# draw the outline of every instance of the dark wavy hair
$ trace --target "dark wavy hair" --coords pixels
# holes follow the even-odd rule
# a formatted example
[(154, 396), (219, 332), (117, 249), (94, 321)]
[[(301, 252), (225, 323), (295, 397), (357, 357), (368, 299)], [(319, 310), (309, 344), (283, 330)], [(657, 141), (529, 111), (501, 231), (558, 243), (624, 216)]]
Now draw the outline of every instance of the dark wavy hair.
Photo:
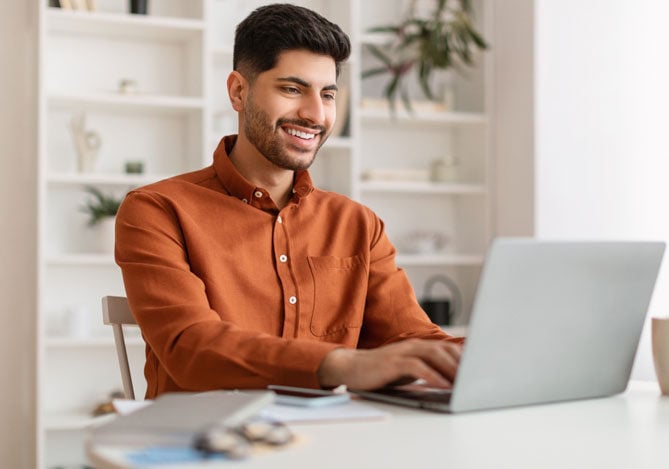
[(279, 55), (284, 51), (304, 49), (317, 54), (330, 56), (335, 60), (337, 78), (340, 71), (340, 64), (349, 57), (351, 47), (349, 38), (340, 27), (317, 13), (306, 8), (288, 4), (272, 4), (256, 9), (237, 26), (233, 54), (233, 68), (243, 74), (247, 80), (253, 81), (258, 74), (271, 69), (275, 66)]

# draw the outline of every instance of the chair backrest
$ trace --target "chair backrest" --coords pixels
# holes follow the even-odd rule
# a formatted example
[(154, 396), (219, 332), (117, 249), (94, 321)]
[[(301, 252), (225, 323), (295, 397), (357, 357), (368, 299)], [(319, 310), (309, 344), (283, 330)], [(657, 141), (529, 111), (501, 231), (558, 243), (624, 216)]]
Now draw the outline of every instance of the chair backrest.
[(124, 393), (126, 399), (135, 399), (135, 395), (132, 380), (122, 325), (137, 325), (136, 321), (131, 311), (126, 298), (117, 296), (104, 296), (102, 300), (103, 321), (105, 325), (111, 325), (113, 330), (116, 350), (121, 374)]

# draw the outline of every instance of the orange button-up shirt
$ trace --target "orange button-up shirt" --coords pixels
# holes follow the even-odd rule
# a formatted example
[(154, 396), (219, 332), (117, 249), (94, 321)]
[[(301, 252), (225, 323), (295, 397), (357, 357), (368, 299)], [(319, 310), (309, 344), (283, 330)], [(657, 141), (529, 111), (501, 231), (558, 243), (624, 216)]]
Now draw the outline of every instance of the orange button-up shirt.
[(382, 221), (367, 208), (343, 196), (315, 188), (307, 171), (298, 171), (295, 175), (292, 200), (280, 211), (264, 188), (254, 186), (240, 175), (227, 156), (237, 138), (232, 136), (224, 138), (215, 152), (212, 166), (130, 191), (117, 214), (115, 258), (122, 270), (128, 300), (146, 341), (147, 399), (168, 391), (199, 391), (223, 388), (259, 388), (272, 384), (318, 387), (317, 370), (326, 353), (337, 347), (371, 348), (410, 337), (446, 339), (450, 338), (431, 322), (418, 305), (405, 273), (395, 265), (395, 250), (386, 237)]

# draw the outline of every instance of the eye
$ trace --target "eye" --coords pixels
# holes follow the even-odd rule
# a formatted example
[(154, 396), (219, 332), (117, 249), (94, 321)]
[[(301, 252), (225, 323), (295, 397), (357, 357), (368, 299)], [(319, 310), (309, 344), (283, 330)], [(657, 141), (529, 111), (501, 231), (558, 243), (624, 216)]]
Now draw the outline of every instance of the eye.
[(336, 93), (334, 92), (327, 92), (322, 95), (322, 96), (324, 100), (333, 101), (336, 99)]
[(286, 86), (282, 87), (282, 89), (285, 93), (293, 95), (299, 94), (301, 92), (300, 91), (297, 87), (289, 86)]

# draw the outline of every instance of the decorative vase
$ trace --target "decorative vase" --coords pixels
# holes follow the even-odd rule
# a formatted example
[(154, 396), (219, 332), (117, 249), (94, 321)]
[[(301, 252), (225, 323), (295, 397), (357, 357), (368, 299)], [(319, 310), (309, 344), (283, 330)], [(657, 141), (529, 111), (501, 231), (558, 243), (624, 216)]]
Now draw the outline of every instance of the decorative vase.
[(133, 14), (141, 14), (146, 15), (148, 11), (148, 0), (130, 0), (130, 12)]
[(455, 182), (458, 178), (458, 165), (459, 161), (455, 157), (449, 156), (444, 156), (443, 158), (435, 160), (431, 163), (430, 172), (431, 180), (434, 182)]
[(75, 146), (78, 158), (77, 165), (79, 172), (85, 173), (89, 173), (94, 171), (98, 152), (100, 148), (102, 141), (98, 132), (86, 129), (86, 117), (84, 113), (79, 113), (72, 117), (70, 124), (71, 131)]
[(97, 253), (114, 253), (115, 231), (115, 217), (106, 217), (98, 222), (93, 228), (95, 237), (94, 242), (94, 246)]

